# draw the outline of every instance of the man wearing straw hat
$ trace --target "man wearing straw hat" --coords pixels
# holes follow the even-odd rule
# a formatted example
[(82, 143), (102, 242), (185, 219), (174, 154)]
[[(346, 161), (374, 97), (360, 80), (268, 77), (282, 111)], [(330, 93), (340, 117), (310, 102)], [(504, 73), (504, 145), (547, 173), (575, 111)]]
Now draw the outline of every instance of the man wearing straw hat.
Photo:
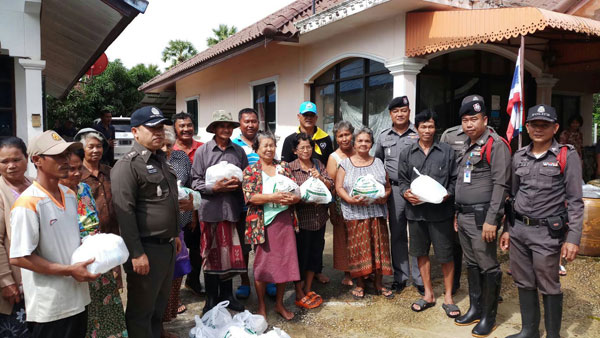
[(192, 167), (192, 188), (202, 193), (202, 203), (198, 212), (201, 234), (201, 255), (203, 259), (203, 268), (205, 276), (206, 300), (203, 311), (207, 312), (219, 302), (225, 300), (229, 301), (229, 309), (236, 311), (243, 311), (245, 307), (234, 298), (232, 287), (232, 277), (247, 270), (236, 226), (242, 213), (244, 202), (241, 186), (241, 181), (237, 178), (225, 178), (218, 181), (212, 186), (206, 186), (206, 172), (208, 168), (224, 161), (239, 167), (242, 171), (249, 165), (244, 149), (231, 141), (233, 129), (239, 126), (239, 122), (232, 119), (231, 113), (223, 110), (216, 110), (212, 116), (212, 122), (207, 126), (206, 131), (214, 134), (213, 139), (201, 146), (196, 152)]

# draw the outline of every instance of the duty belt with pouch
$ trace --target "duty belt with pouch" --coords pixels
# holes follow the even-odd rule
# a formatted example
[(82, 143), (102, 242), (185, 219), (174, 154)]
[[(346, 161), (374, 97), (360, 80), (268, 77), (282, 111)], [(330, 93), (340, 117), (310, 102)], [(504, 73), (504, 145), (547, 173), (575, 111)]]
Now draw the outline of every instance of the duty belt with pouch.
[(525, 215), (515, 212), (515, 218), (520, 221), (527, 226), (547, 226), (550, 237), (554, 239), (563, 238), (569, 228), (568, 223), (568, 215), (565, 213), (557, 216), (553, 216), (545, 218), (531, 218)]
[(457, 204), (455, 205), (456, 209), (459, 213), (468, 214), (474, 214), (475, 223), (478, 229), (482, 229), (484, 223), (486, 218), (489, 207), (489, 203), (484, 204), (480, 204), (464, 205)]

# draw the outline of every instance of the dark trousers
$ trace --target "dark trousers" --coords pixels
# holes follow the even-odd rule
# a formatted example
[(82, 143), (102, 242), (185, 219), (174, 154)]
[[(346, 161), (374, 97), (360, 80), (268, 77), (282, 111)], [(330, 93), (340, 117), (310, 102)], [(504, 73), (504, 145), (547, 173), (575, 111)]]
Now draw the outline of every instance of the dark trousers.
[(418, 266), (416, 257), (409, 256), (408, 247), (407, 221), (404, 213), (405, 201), (398, 186), (392, 186), (392, 193), (388, 201), (389, 215), (389, 221), (390, 243), (392, 263), (394, 274), (394, 281), (398, 283), (407, 282), (411, 276), (415, 285), (423, 285)]
[(184, 230), (184, 241), (189, 250), (190, 263), (192, 267), (192, 271), (187, 274), (186, 285), (195, 289), (200, 289), (200, 275), (202, 264), (202, 258), (200, 252), (200, 228), (199, 223), (193, 231), (185, 227)]
[(459, 237), (458, 232), (454, 232), (453, 240), (454, 246), (454, 269), (455, 267), (454, 276), (454, 287), (458, 287), (460, 284), (460, 280), (462, 269), (463, 251), (461, 246)]
[(485, 242), (482, 238), (482, 229), (477, 227), (473, 213), (463, 214), (465, 213), (458, 213), (458, 232), (467, 267), (478, 267), (482, 273), (494, 273), (500, 271), (500, 266), (497, 257), (497, 239), (491, 242)]
[(317, 273), (322, 267), (322, 259), (325, 241), (325, 224), (320, 230), (313, 231), (302, 229), (296, 234), (296, 242), (298, 257), (299, 268), (302, 280), (303, 278), (304, 280), (306, 271), (311, 271)]
[(542, 294), (547, 295), (557, 295), (561, 294), (561, 288), (558, 271), (559, 269), (559, 258), (563, 240), (558, 238), (554, 239), (550, 237), (548, 230), (546, 226), (526, 226), (520, 220), (515, 220), (515, 225), (510, 228), (510, 265), (514, 281), (518, 288), (533, 290), (539, 289)]
[(33, 338), (83, 338), (86, 336), (88, 316), (87, 310), (73, 316), (50, 322), (41, 323), (33, 322), (28, 322), (27, 324)]
[(143, 243), (145, 253), (148, 257), (150, 268), (148, 275), (139, 275), (132, 270), (131, 260), (124, 264), (124, 268), (127, 275), (127, 286), (128, 298), (126, 312), (126, 320), (128, 332), (130, 338), (160, 338), (161, 334), (162, 319), (170, 294), (174, 270), (175, 254), (175, 243), (172, 242), (164, 244)]

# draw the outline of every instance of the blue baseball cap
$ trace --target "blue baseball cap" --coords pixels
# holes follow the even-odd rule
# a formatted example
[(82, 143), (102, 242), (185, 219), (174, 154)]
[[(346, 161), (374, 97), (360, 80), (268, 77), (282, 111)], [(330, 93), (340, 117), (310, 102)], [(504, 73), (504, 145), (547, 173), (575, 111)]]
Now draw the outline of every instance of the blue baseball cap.
[(161, 123), (165, 124), (169, 124), (170, 120), (165, 118), (161, 110), (153, 106), (146, 106), (136, 110), (131, 116), (130, 121), (130, 127), (137, 127), (143, 125), (149, 127), (153, 127)]
[(309, 113), (313, 113), (316, 115), (317, 115), (317, 111), (316, 104), (313, 104), (315, 103), (309, 101), (305, 101), (300, 105), (299, 112), (301, 114)]

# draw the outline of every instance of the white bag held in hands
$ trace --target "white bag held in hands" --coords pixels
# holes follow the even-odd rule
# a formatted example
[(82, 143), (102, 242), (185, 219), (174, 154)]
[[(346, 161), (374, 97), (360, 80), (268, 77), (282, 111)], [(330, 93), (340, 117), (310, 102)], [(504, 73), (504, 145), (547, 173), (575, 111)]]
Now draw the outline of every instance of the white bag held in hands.
[(233, 316), (233, 321), (236, 322), (242, 323), (244, 328), (248, 330), (257, 335), (262, 334), (267, 329), (268, 325), (265, 319), (262, 315), (255, 315), (246, 310)]
[(242, 169), (226, 161), (222, 161), (206, 169), (205, 180), (205, 184), (207, 189), (212, 189), (216, 182), (221, 180), (225, 178), (226, 179), (237, 178), (241, 183), (243, 179), (243, 174)]
[(201, 202), (201, 196), (200, 192), (197, 191), (186, 187), (181, 186), (181, 181), (179, 180), (177, 181), (178, 187), (178, 199), (181, 200), (188, 199), (191, 192), (191, 195), (192, 193), (194, 210), (198, 210), (200, 208)]
[(300, 187), (302, 200), (313, 203), (322, 204), (326, 204), (330, 203), (332, 199), (332, 195), (327, 187), (322, 181), (318, 179), (313, 177), (309, 177)]
[(358, 177), (352, 189), (350, 196), (362, 196), (370, 205), (376, 200), (385, 196), (385, 187), (381, 183), (377, 182), (374, 176), (369, 174), (362, 176)]
[(129, 253), (123, 240), (120, 236), (113, 234), (98, 234), (94, 235), (89, 235), (83, 238), (83, 243), (72, 253), (71, 264), (83, 262), (95, 257), (94, 263), (87, 265), (87, 269), (91, 274), (104, 273), (109, 271), (113, 268), (126, 262), (129, 256)]
[(434, 179), (427, 175), (422, 175), (416, 168), (412, 168), (418, 176), (410, 185), (411, 192), (419, 198), (423, 202), (436, 204), (440, 204), (448, 193), (446, 189), (439, 183)]
[(273, 192), (290, 192), (300, 196), (300, 187), (291, 179), (283, 175), (279, 174), (273, 178), (274, 180)]

